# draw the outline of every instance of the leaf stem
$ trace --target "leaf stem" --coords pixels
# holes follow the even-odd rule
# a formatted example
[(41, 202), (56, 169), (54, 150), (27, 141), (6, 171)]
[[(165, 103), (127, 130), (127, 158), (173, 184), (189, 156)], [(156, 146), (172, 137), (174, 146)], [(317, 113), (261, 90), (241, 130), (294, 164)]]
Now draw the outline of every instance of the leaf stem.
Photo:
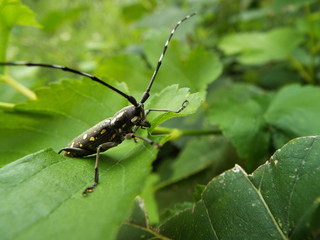
[(161, 135), (165, 134), (170, 135), (170, 138), (171, 140), (179, 138), (183, 136), (190, 136), (209, 135), (220, 135), (223, 133), (218, 128), (208, 129), (197, 129), (185, 130), (173, 128), (157, 127), (152, 131), (152, 134), (157, 135)]
[(7, 110), (13, 110), (13, 109), (15, 105), (15, 104), (10, 103), (0, 102), (0, 109)]
[(20, 92), (24, 95), (33, 100), (36, 100), (37, 98), (35, 93), (18, 82), (8, 75), (1, 75), (0, 77), (0, 81), (2, 81), (6, 83), (14, 88)]

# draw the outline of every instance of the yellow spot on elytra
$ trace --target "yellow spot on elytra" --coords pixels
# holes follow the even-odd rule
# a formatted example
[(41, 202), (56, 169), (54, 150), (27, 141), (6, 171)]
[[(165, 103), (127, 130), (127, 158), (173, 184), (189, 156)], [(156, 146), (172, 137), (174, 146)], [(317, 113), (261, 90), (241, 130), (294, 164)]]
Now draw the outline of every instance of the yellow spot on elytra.
[(95, 141), (95, 138), (94, 137), (90, 137), (89, 141), (90, 140), (91, 141)]
[(114, 139), (116, 136), (116, 134), (113, 134), (111, 138), (112, 139)]
[(83, 144), (78, 145), (81, 147), (83, 147)]
[(131, 121), (132, 122), (134, 122), (139, 118), (136, 116), (132, 118)]
[(125, 122), (122, 126), (123, 129), (126, 125), (126, 124)]
[(106, 131), (106, 129), (102, 129), (100, 133), (100, 134), (104, 134)]
[(74, 142), (72, 142), (70, 146), (72, 149), (74, 145)]

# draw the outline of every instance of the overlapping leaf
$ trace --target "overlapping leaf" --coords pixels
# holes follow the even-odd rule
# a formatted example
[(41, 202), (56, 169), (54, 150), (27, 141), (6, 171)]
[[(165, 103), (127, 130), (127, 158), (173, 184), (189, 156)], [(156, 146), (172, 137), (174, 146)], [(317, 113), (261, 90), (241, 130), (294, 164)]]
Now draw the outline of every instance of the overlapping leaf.
[(191, 209), (186, 209), (170, 219), (160, 227), (160, 233), (173, 239), (244, 239), (248, 237), (258, 239), (298, 239), (311, 237), (312, 228), (319, 224), (316, 219), (319, 218), (319, 201), (320, 193), (319, 188), (320, 150), (320, 136), (299, 138), (293, 140), (277, 151), (267, 163), (259, 167), (252, 175), (248, 175), (241, 167), (237, 166), (215, 178), (208, 185), (202, 195), (202, 199)]
[(234, 86), (224, 88), (214, 93), (210, 99), (212, 106), (209, 110), (209, 117), (212, 123), (217, 124), (228, 138), (229, 137), (237, 149), (240, 156), (248, 160), (249, 167), (253, 167), (258, 160), (269, 155), (268, 150), (271, 144), (272, 147), (279, 147), (289, 140), (295, 137), (315, 134), (319, 134), (320, 127), (319, 122), (314, 120), (320, 117), (320, 109), (319, 105), (320, 97), (320, 91), (318, 87), (291, 85), (284, 88), (275, 94), (263, 93), (257, 88), (247, 85), (232, 85)]

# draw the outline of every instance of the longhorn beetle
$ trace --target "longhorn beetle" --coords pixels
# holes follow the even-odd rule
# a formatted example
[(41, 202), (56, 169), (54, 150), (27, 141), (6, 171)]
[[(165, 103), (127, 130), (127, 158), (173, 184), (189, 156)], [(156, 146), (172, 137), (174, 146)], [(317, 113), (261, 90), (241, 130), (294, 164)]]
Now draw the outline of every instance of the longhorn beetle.
[(167, 50), (170, 40), (178, 27), (183, 22), (196, 14), (197, 13), (195, 13), (188, 15), (179, 21), (172, 30), (166, 42), (150, 81), (139, 103), (133, 96), (130, 96), (105, 82), (95, 76), (73, 69), (64, 66), (40, 63), (18, 62), (0, 62), (0, 65), (17, 66), (34, 66), (57, 69), (86, 77), (103, 85), (118, 93), (129, 101), (133, 105), (125, 107), (116, 113), (111, 117), (100, 122), (71, 141), (71, 143), (66, 147), (62, 148), (59, 152), (59, 154), (63, 151), (65, 152), (64, 156), (75, 157), (81, 157), (96, 154), (96, 158), (94, 172), (94, 184), (90, 187), (86, 188), (83, 192), (84, 196), (93, 191), (99, 182), (99, 163), (100, 153), (105, 151), (118, 145), (126, 139), (140, 139), (158, 148), (160, 147), (160, 145), (147, 138), (135, 134), (139, 127), (149, 128), (151, 126), (146, 117), (151, 111), (168, 112), (179, 113), (185, 108), (188, 103), (187, 99), (184, 101), (179, 109), (175, 111), (167, 109), (152, 109), (144, 110), (144, 104), (150, 95), (149, 93), (162, 63), (163, 58)]

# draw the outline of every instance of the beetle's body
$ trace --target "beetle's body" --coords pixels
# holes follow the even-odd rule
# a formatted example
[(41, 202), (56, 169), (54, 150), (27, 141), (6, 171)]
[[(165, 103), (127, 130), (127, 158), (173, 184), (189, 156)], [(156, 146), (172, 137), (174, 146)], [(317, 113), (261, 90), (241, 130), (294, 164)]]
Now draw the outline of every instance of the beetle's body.
[(103, 143), (112, 142), (113, 144), (101, 150), (101, 152), (109, 149), (116, 146), (121, 143), (125, 139), (121, 134), (120, 136), (120, 131), (114, 128), (113, 124), (110, 124), (113, 118), (109, 118), (102, 121), (97, 124), (80, 135), (74, 139), (69, 144), (67, 148), (62, 149), (66, 151), (64, 155), (72, 157), (81, 157), (90, 155), (95, 154), (98, 146)]
[(150, 127), (150, 123), (146, 119), (143, 104), (137, 106), (128, 106), (124, 108), (119, 111), (112, 117), (104, 120), (100, 122), (77, 137), (71, 141), (67, 148), (60, 149), (65, 151), (65, 155), (73, 157), (80, 157), (95, 154), (97, 151), (98, 146), (103, 145), (100, 151), (101, 152), (105, 151), (111, 148), (116, 146), (121, 143), (127, 138), (131, 138), (131, 136), (134, 132), (134, 127)]
[(139, 103), (133, 96), (128, 95), (120, 90), (114, 87), (108, 83), (103, 81), (97, 77), (68, 67), (57, 65), (40, 63), (20, 62), (0, 62), (0, 65), (15, 66), (43, 67), (57, 69), (86, 77), (103, 85), (127, 99), (132, 105), (124, 108), (117, 112), (113, 117), (103, 120), (74, 139), (71, 142), (68, 147), (62, 148), (59, 152), (60, 154), (63, 150), (66, 156), (75, 157), (81, 157), (96, 154), (96, 158), (94, 180), (94, 184), (90, 187), (85, 189), (83, 193), (86, 195), (87, 193), (92, 192), (99, 182), (99, 175), (98, 168), (100, 152), (105, 151), (118, 145), (126, 139), (140, 139), (156, 147), (160, 147), (160, 145), (147, 138), (135, 135), (136, 130), (140, 127), (144, 127), (148, 128), (151, 126), (149, 122), (146, 118), (147, 114), (152, 111), (169, 112), (179, 113), (185, 108), (188, 101), (186, 100), (183, 102), (181, 107), (177, 111), (166, 109), (149, 109), (145, 111), (144, 104), (150, 96), (150, 91), (162, 63), (163, 58), (167, 50), (170, 41), (174, 33), (181, 23), (195, 15), (194, 13), (180, 20), (172, 30), (165, 44), (153, 74), (149, 83)]

